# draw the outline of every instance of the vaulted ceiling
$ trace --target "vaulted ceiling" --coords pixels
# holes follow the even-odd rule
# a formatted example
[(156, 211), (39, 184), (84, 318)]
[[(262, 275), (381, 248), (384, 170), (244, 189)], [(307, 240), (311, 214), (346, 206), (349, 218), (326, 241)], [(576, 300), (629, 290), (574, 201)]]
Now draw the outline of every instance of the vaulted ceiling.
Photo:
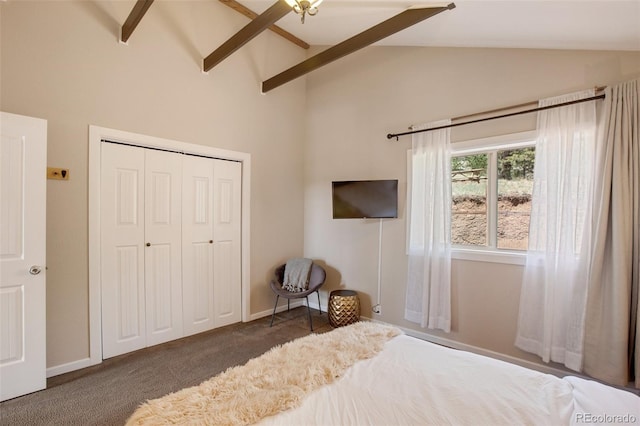
[[(436, 19), (423, 22), (378, 42), (376, 45), (523, 48), (613, 50), (640, 50), (640, 0), (452, 0), (456, 6), (455, 10), (441, 15)], [(304, 25), (300, 24), (299, 16), (292, 13), (278, 21), (278, 25), (312, 45), (334, 45), (412, 6), (442, 5), (444, 3), (406, 0), (324, 0), (316, 16), (307, 18)], [(237, 0), (259, 14), (266, 9), (274, 0)]]
[[(331, 45), (327, 49), (263, 82), (262, 89), (266, 92), (364, 47), (374, 44), (398, 46), (432, 46), (611, 50), (640, 50), (640, 0), (615, 0), (597, 1), (575, 0), (554, 1), (550, 0), (514, 0), (506, 1), (484, 0), (461, 0), (449, 3), (424, 2), (411, 4), (403, 0), (327, 0), (320, 5), (318, 13), (302, 22), (284, 0), (218, 0), (251, 19), (246, 25), (203, 59), (203, 70), (207, 72), (268, 28), (304, 48), (313, 45)], [(137, 0), (122, 28), (122, 40), (126, 42), (155, 0)], [(422, 22), (441, 14), (428, 22)]]

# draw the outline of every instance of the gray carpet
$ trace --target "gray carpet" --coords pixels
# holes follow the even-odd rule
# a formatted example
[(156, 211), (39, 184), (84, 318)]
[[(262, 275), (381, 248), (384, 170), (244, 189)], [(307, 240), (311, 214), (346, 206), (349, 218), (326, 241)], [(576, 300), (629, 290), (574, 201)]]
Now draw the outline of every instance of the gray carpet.
[[(122, 425), (139, 405), (149, 399), (157, 398), (183, 388), (196, 385), (235, 365), (241, 365), (275, 346), (309, 334), (309, 327), (306, 306), (276, 315), (273, 327), (269, 327), (270, 317), (248, 323), (232, 325), (110, 359), (99, 365), (49, 379), (45, 390), (0, 403), (0, 425)], [(321, 317), (317, 311), (312, 310), (315, 333), (330, 331), (326, 312)]]

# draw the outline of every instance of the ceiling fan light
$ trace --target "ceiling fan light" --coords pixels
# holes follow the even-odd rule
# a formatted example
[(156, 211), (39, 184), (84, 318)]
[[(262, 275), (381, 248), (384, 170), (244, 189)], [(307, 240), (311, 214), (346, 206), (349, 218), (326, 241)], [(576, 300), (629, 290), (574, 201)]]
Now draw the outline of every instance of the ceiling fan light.
[(305, 15), (308, 14), (312, 16), (315, 15), (318, 11), (317, 7), (321, 4), (323, 0), (285, 0), (287, 4), (291, 6), (296, 13), (301, 15), (301, 22), (304, 23), (305, 19)]

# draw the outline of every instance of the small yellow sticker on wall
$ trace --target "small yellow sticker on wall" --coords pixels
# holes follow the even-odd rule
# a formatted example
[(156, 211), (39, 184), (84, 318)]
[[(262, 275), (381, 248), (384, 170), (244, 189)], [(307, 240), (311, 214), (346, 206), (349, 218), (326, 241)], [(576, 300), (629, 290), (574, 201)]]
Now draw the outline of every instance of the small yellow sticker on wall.
[(47, 167), (47, 178), (49, 179), (64, 180), (68, 180), (69, 178), (69, 169)]

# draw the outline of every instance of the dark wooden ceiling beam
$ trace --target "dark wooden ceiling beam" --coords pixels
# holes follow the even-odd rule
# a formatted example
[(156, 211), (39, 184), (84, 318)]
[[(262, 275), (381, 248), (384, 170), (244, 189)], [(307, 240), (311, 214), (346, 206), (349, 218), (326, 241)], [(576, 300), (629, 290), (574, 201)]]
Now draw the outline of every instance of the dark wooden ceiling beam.
[(234, 52), (261, 33), (292, 10), (292, 8), (283, 0), (277, 0), (274, 4), (239, 31), (204, 59), (203, 64), (203, 70), (207, 72)]
[(126, 43), (145, 14), (153, 2), (155, 0), (137, 0), (137, 1), (124, 24), (121, 29), (121, 42)]
[[(310, 45), (304, 41), (292, 34), (287, 31), (276, 25), (272, 25), (267, 28), (277, 34), (296, 45), (304, 49), (309, 49)], [(242, 14), (250, 19), (254, 19), (259, 15), (255, 12), (234, 0), (219, 0), (220, 2)]]
[(455, 8), (455, 4), (451, 3), (447, 7), (415, 8), (409, 9), (346, 40), (298, 64), (267, 80), (262, 83), (262, 92), (265, 93), (325, 65), (407, 28), (444, 11)]

